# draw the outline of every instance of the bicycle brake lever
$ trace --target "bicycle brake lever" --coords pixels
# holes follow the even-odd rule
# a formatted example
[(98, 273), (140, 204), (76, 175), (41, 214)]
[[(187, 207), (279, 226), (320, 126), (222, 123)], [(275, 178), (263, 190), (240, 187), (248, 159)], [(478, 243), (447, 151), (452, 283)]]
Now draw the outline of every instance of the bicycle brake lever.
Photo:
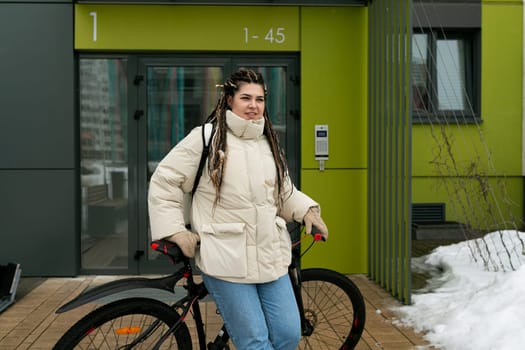
[(319, 240), (326, 241), (326, 239), (321, 235), (320, 230), (314, 225), (312, 225), (311, 235), (312, 235), (315, 241), (321, 241)]

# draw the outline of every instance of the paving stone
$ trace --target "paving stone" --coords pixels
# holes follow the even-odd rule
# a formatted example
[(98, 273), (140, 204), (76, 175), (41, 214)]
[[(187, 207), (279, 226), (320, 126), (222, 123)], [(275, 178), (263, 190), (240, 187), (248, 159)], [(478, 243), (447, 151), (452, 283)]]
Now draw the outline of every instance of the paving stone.
[[(97, 304), (89, 304), (63, 314), (55, 314), (56, 308), (73, 298), (87, 288), (120, 278), (130, 276), (83, 276), (76, 278), (50, 278), (35, 284), (35, 288), (27, 292), (24, 297), (16, 302), (0, 316), (0, 349), (33, 350), (50, 349), (67, 329), (75, 322), (95, 308)], [(363, 275), (351, 275), (350, 277), (359, 287), (365, 299), (367, 311), (367, 319), (362, 338), (356, 349), (361, 350), (379, 349), (402, 350), (421, 350), (434, 349), (424, 340), (422, 335), (409, 328), (398, 327), (394, 324), (395, 316), (390, 310), (391, 306), (401, 305), (389, 293)], [(213, 339), (222, 325), (222, 321), (213, 302), (206, 302), (201, 304), (201, 309), (206, 326), (208, 342)], [(187, 321), (194, 343), (197, 348), (197, 339), (194, 321), (189, 316)]]

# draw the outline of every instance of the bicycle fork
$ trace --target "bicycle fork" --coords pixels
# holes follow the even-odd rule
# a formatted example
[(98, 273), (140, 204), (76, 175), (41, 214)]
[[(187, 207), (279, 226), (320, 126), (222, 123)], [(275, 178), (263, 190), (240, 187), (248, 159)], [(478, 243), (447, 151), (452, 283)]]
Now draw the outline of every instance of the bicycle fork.
[(313, 332), (313, 327), (309, 320), (306, 317), (303, 302), (301, 291), (301, 281), (300, 276), (297, 272), (297, 268), (295, 262), (292, 262), (289, 268), (289, 274), (291, 281), (299, 312), (301, 321), (301, 332), (302, 336), (310, 336)]

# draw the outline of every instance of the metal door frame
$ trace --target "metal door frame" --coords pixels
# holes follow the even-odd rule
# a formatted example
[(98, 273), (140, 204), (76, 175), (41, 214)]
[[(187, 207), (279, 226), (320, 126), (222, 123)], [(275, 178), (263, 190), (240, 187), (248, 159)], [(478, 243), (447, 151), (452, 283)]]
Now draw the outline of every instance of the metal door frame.
[(128, 93), (130, 118), (128, 139), (129, 145), (129, 217), (128, 234), (129, 252), (128, 269), (130, 273), (142, 274), (170, 272), (171, 268), (168, 262), (163, 259), (156, 261), (145, 259), (149, 247), (143, 235), (148, 233), (147, 191), (145, 187), (148, 183), (147, 174), (147, 115), (140, 117), (136, 122), (132, 122), (133, 116), (137, 110), (147, 111), (147, 85), (145, 81), (147, 66), (222, 66), (224, 70), (224, 77), (229, 76), (232, 72), (240, 67), (264, 66), (269, 67), (286, 66), (288, 75), (287, 98), (287, 105), (288, 109), (286, 125), (286, 152), (291, 173), (297, 186), (299, 186), (300, 160), (299, 78), (299, 56), (288, 54), (202, 54), (147, 55), (130, 56)]

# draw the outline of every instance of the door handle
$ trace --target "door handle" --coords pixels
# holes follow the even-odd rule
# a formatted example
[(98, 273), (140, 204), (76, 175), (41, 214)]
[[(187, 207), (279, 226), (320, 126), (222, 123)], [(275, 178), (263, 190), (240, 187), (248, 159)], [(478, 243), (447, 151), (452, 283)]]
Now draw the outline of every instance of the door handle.
[(144, 114), (144, 111), (142, 110), (136, 110), (133, 117), (135, 120), (139, 120)]

